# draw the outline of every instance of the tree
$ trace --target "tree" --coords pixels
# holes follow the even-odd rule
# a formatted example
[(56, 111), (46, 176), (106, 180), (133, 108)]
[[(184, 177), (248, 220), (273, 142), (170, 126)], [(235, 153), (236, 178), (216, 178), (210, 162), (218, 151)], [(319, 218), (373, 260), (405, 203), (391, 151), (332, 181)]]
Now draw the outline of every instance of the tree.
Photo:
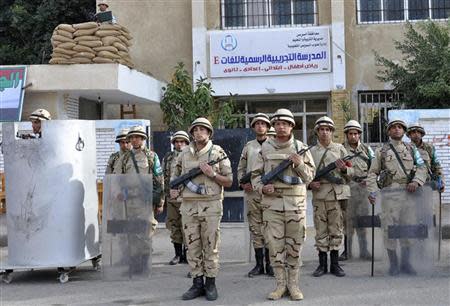
[(402, 106), (409, 108), (448, 108), (450, 105), (450, 22), (445, 25), (431, 21), (418, 23), (417, 29), (407, 22), (405, 26), (405, 37), (404, 41), (394, 41), (395, 46), (402, 54), (401, 64), (388, 59), (375, 52), (376, 61), (378, 65), (384, 66), (384, 68), (378, 72), (377, 78), (382, 81), (387, 82), (391, 82), (395, 90), (404, 94), (404, 100), (400, 102)]
[(53, 30), (58, 24), (65, 23), (71, 24), (84, 22), (92, 20), (95, 13), (95, 0), (2, 0), (0, 3), (0, 64), (33, 64), (48, 63), (52, 49), (50, 40)]
[(209, 119), (214, 127), (232, 126), (238, 123), (240, 116), (236, 116), (235, 107), (232, 97), (226, 101), (217, 102), (213, 96), (213, 91), (211, 85), (207, 80), (202, 78), (197, 80), (195, 86), (194, 90), (192, 86), (192, 80), (183, 63), (178, 63), (175, 69), (171, 82), (165, 87), (163, 87), (163, 98), (160, 105), (164, 115), (163, 119), (164, 123), (168, 125), (169, 130), (173, 131), (180, 130), (186, 130), (195, 119), (201, 116)]

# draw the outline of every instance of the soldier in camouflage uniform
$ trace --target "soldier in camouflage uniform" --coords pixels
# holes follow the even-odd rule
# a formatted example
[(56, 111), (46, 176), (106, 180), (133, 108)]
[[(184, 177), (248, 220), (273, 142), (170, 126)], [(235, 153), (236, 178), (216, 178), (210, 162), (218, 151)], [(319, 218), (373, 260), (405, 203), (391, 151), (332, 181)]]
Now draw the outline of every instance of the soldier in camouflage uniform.
[(227, 158), (211, 166), (207, 162), (219, 160), (227, 155), (220, 146), (214, 145), (211, 140), (213, 133), (213, 128), (210, 122), (205, 118), (197, 118), (188, 129), (194, 140), (180, 153), (173, 170), (171, 180), (188, 172), (192, 169), (199, 167), (203, 173), (189, 181), (188, 185), (180, 190), (176, 189), (170, 189), (171, 198), (176, 199), (179, 195), (182, 199), (181, 211), (184, 236), (188, 249), (187, 256), (193, 280), (193, 286), (181, 296), (183, 300), (190, 300), (206, 294), (207, 300), (216, 300), (218, 296), (215, 281), (219, 268), (220, 222), (223, 212), (223, 188), (232, 186), (232, 172), (230, 160)]
[[(132, 173), (149, 174), (153, 174), (153, 200), (154, 214), (159, 214), (163, 212), (164, 198), (164, 180), (163, 173), (158, 156), (156, 153), (150, 150), (145, 147), (145, 141), (148, 137), (143, 127), (141, 126), (136, 126), (131, 128), (127, 135), (127, 138), (130, 142), (132, 146), (131, 150), (130, 150), (123, 155), (121, 165), (122, 174)], [(153, 216), (152, 223), (151, 237), (154, 233), (158, 223)]]
[(111, 154), (108, 160), (105, 172), (105, 175), (115, 173), (114, 171), (116, 171), (116, 173), (120, 173), (122, 168), (118, 166), (121, 165), (121, 159), (125, 153), (131, 149), (131, 145), (127, 139), (127, 135), (129, 131), (129, 129), (122, 129), (116, 137), (116, 138), (115, 142), (119, 144), (120, 150), (117, 152)]
[[(416, 147), (410, 144), (403, 142), (402, 138), (407, 128), (405, 122), (401, 120), (395, 119), (389, 122), (387, 128), (388, 134), (390, 138), (388, 143), (384, 144), (381, 148), (376, 150), (375, 157), (372, 163), (368, 174), (367, 183), (369, 194), (369, 201), (375, 205), (377, 192), (379, 189), (377, 182), (378, 175), (382, 179), (379, 183), (381, 188), (392, 187), (405, 189), (405, 195), (401, 199), (397, 196), (384, 199), (382, 203), (382, 225), (384, 232), (384, 244), (387, 249), (390, 264), (389, 275), (397, 275), (400, 271), (409, 274), (417, 274), (410, 263), (410, 247), (413, 241), (406, 239), (388, 239), (388, 228), (390, 225), (408, 223), (415, 218), (413, 208), (408, 208), (404, 201), (408, 201), (408, 193), (412, 194), (421, 186), (425, 183), (427, 176), (425, 165)], [(399, 269), (396, 248), (397, 250), (397, 240), (399, 240), (401, 248), (401, 264)], [(397, 160), (396, 152), (400, 158)]]
[(185, 146), (189, 144), (189, 137), (187, 133), (183, 131), (178, 131), (172, 135), (171, 141), (174, 150), (167, 153), (163, 159), (163, 170), (165, 182), (165, 191), (167, 207), (166, 227), (171, 233), (170, 237), (174, 246), (175, 256), (169, 263), (171, 265), (175, 265), (180, 262), (187, 263), (186, 255), (183, 246), (183, 242), (182, 223), (180, 211), (181, 199), (171, 200), (169, 195), (170, 193), (170, 187), (169, 185), (171, 176), (171, 172), (175, 165), (175, 161)]
[(427, 181), (435, 181), (438, 185), (439, 192), (444, 192), (445, 187), (444, 180), (443, 171), (437, 156), (435, 148), (433, 145), (434, 144), (423, 142), (422, 138), (426, 135), (424, 128), (418, 124), (414, 124), (409, 126), (407, 130), (407, 135), (415, 145), (425, 163), (427, 170), (428, 175), (427, 177)]
[(355, 228), (357, 216), (365, 216), (369, 215), (369, 207), (368, 194), (366, 184), (367, 173), (370, 167), (371, 161), (374, 157), (374, 153), (372, 149), (361, 142), (360, 138), (362, 131), (361, 125), (355, 120), (351, 120), (344, 125), (345, 141), (343, 144), (348, 153), (355, 154), (361, 151), (361, 154), (352, 161), (354, 174), (350, 183), (351, 197), (347, 200), (346, 204), (343, 208), (344, 226), (344, 246), (345, 248), (338, 260), (345, 260), (352, 257), (352, 245), (354, 230), (358, 236), (359, 253), (359, 257), (363, 259), (372, 259), (367, 248), (366, 228)]
[[(307, 186), (312, 180), (315, 174), (315, 168), (313, 159), (309, 151), (302, 155), (296, 153), (306, 147), (302, 142), (294, 139), (292, 131), (296, 123), (292, 114), (288, 109), (279, 109), (271, 119), (271, 123), (275, 128), (277, 136), (264, 142), (252, 168), (252, 179), (253, 189), (258, 191), (262, 196), (261, 205), (263, 209), (263, 220), (265, 227), (265, 233), (270, 253), (270, 257), (276, 280), (277, 288), (268, 295), (268, 299), (278, 300), (288, 291), (292, 300), (303, 300), (303, 295), (298, 285), (301, 249), (306, 233), (305, 227)], [(276, 180), (265, 185), (262, 183), (261, 176), (279, 165), (282, 161), (290, 158), (293, 164), (282, 173)]]
[(337, 167), (326, 176), (317, 181), (310, 183), (309, 187), (313, 192), (314, 224), (316, 232), (316, 247), (319, 252), (319, 265), (312, 275), (318, 277), (328, 272), (327, 259), (327, 252), (330, 251), (330, 272), (339, 277), (345, 276), (343, 269), (339, 266), (338, 259), (338, 251), (342, 242), (343, 234), (343, 227), (342, 202), (346, 200), (350, 197), (350, 189), (348, 185), (353, 171), (349, 162), (345, 162), (341, 159), (348, 154), (343, 145), (332, 142), (332, 136), (335, 129), (333, 120), (326, 116), (318, 119), (315, 124), (315, 131), (318, 136), (318, 143), (310, 150), (318, 171), (329, 164), (335, 163)]
[(29, 118), (32, 124), (33, 134), (27, 134), (17, 135), (23, 139), (30, 139), (41, 138), (42, 134), (41, 129), (41, 125), (42, 121), (52, 120), (51, 119), (51, 115), (47, 110), (43, 109), (38, 109), (34, 111), (33, 111)]
[(267, 136), (271, 138), (274, 138), (276, 135), (275, 129), (272, 127), (270, 127), (267, 133)]
[[(269, 251), (266, 246), (263, 230), (263, 211), (261, 205), (261, 195), (253, 189), (250, 181), (246, 183), (240, 183), (240, 187), (245, 191), (245, 201), (247, 205), (247, 217), (253, 245), (255, 253), (256, 266), (248, 273), (248, 277), (264, 274), (264, 254), (265, 252), (266, 266), (266, 274), (273, 276), (273, 270), (270, 264), (270, 258)], [(262, 144), (266, 141), (267, 137), (266, 133), (270, 126), (270, 122), (269, 117), (265, 114), (259, 113), (251, 120), (251, 125), (256, 135), (256, 139), (249, 142), (244, 146), (238, 166), (237, 171), (238, 180), (240, 181), (244, 175), (251, 172), (252, 166), (261, 149)]]

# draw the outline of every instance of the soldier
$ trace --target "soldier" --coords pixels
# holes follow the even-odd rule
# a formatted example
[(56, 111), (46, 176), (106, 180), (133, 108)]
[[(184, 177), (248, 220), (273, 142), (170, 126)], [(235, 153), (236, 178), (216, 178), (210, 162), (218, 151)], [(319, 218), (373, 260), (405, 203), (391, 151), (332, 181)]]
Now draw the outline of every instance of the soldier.
[[(276, 280), (276, 289), (268, 295), (268, 299), (279, 300), (288, 290), (292, 300), (303, 300), (303, 295), (298, 286), (300, 252), (305, 236), (306, 197), (307, 193), (306, 186), (314, 179), (315, 168), (312, 156), (308, 150), (303, 156), (296, 153), (306, 147), (302, 142), (294, 139), (292, 131), (295, 124), (294, 116), (288, 109), (278, 109), (271, 119), (271, 124), (275, 127), (276, 137), (263, 143), (260, 151), (252, 167), (252, 179), (253, 189), (258, 191), (262, 196), (261, 205), (263, 209), (263, 220), (265, 228), (265, 233), (269, 249), (271, 262)], [(276, 180), (265, 185), (262, 183), (261, 176), (276, 167), (285, 159), (290, 159), (293, 164)]]
[(187, 133), (183, 131), (178, 131), (172, 135), (171, 142), (175, 150), (167, 153), (163, 159), (163, 170), (165, 181), (165, 191), (167, 207), (166, 227), (171, 233), (170, 237), (175, 249), (175, 257), (168, 263), (171, 265), (175, 265), (180, 262), (187, 263), (186, 255), (183, 246), (183, 238), (181, 217), (180, 210), (181, 200), (179, 199), (171, 200), (169, 195), (170, 193), (170, 189), (169, 184), (171, 176), (171, 171), (175, 164), (175, 162), (180, 153), (186, 145), (189, 145), (189, 137)]
[(41, 138), (42, 135), (41, 126), (42, 121), (49, 120), (51, 120), (51, 115), (47, 110), (43, 109), (38, 109), (34, 111), (33, 111), (29, 118), (32, 124), (33, 134), (24, 134), (19, 136), (24, 139), (28, 139)]
[(128, 141), (127, 136), (129, 129), (122, 129), (116, 137), (116, 138), (115, 142), (119, 144), (120, 150), (117, 152), (111, 154), (107, 163), (107, 166), (105, 171), (105, 175), (114, 173), (115, 169), (117, 173), (117, 171), (121, 171), (120, 167), (117, 166), (121, 164), (121, 159), (126, 152), (130, 150), (131, 146), (130, 142)]
[[(162, 213), (164, 202), (164, 182), (163, 173), (158, 156), (156, 153), (146, 148), (144, 142), (147, 138), (147, 135), (142, 126), (135, 126), (130, 129), (127, 135), (127, 138), (130, 142), (132, 146), (131, 150), (125, 153), (122, 158), (121, 169), (121, 173), (125, 174), (130, 173), (153, 174), (153, 202), (154, 212), (156, 215)], [(156, 227), (158, 223), (153, 216), (151, 236), (154, 234)]]
[[(269, 250), (267, 249), (263, 231), (263, 211), (261, 205), (261, 195), (253, 189), (250, 181), (245, 183), (240, 183), (240, 187), (245, 191), (245, 201), (247, 204), (247, 215), (251, 237), (255, 253), (256, 266), (248, 273), (248, 277), (252, 277), (266, 273), (271, 276), (273, 276), (273, 270), (270, 264)], [(267, 139), (267, 131), (270, 127), (270, 121), (268, 115), (261, 113), (257, 113), (251, 122), (251, 126), (256, 135), (256, 139), (249, 142), (244, 146), (237, 170), (238, 172), (237, 176), (239, 181), (241, 181), (242, 177), (251, 171), (253, 163), (260, 151), (262, 145)], [(265, 252), (266, 268), (266, 272), (264, 269), (264, 254)]]
[(344, 201), (350, 197), (350, 189), (348, 183), (353, 172), (354, 171), (350, 168), (351, 164), (342, 160), (347, 154), (347, 152), (343, 145), (332, 142), (332, 136), (335, 129), (333, 120), (327, 116), (323, 116), (315, 122), (315, 132), (318, 136), (318, 143), (311, 149), (311, 153), (317, 166), (317, 171), (331, 163), (335, 163), (336, 169), (331, 172), (326, 176), (317, 181), (310, 182), (309, 187), (313, 192), (314, 224), (316, 232), (315, 238), (316, 242), (315, 246), (319, 252), (319, 265), (312, 275), (318, 277), (328, 272), (327, 259), (327, 252), (330, 251), (330, 272), (336, 276), (340, 277), (345, 276), (343, 269), (339, 266), (338, 259), (338, 253), (343, 237), (343, 217), (341, 207)]
[(346, 260), (352, 257), (352, 248), (353, 234), (355, 229), (358, 238), (359, 250), (359, 254), (360, 258), (367, 259), (371, 258), (367, 248), (366, 230), (363, 228), (355, 228), (357, 216), (367, 216), (369, 213), (369, 205), (366, 184), (367, 173), (370, 167), (371, 161), (374, 157), (374, 152), (370, 147), (363, 144), (360, 140), (362, 129), (360, 124), (355, 120), (349, 120), (344, 127), (345, 141), (343, 144), (347, 152), (354, 154), (360, 152), (362, 153), (353, 161), (352, 167), (354, 172), (350, 186), (351, 195), (343, 209), (344, 231), (344, 251), (339, 258), (339, 260)]
[(435, 181), (439, 182), (439, 192), (443, 192), (445, 188), (442, 168), (439, 161), (437, 157), (435, 148), (432, 144), (423, 142), (422, 138), (426, 135), (425, 131), (423, 127), (418, 124), (414, 124), (407, 128), (407, 135), (415, 145), (425, 163), (427, 170), (428, 174), (427, 181)]
[[(194, 141), (179, 154), (172, 175), (172, 179), (184, 174), (195, 168), (199, 167), (203, 173), (190, 181), (187, 188), (170, 190), (171, 199), (175, 199), (181, 195), (182, 200), (181, 211), (184, 234), (188, 250), (187, 257), (193, 280), (193, 286), (181, 296), (183, 300), (190, 300), (205, 294), (208, 301), (216, 300), (218, 296), (215, 281), (219, 268), (220, 222), (223, 211), (222, 203), (223, 199), (223, 187), (230, 187), (232, 183), (232, 172), (230, 160), (225, 159), (210, 167), (207, 162), (218, 160), (226, 156), (224, 151), (220, 146), (214, 145), (211, 140), (213, 133), (213, 128), (210, 122), (205, 118), (197, 118), (188, 129)], [(203, 281), (206, 276), (206, 282)]]
[(272, 127), (270, 127), (266, 135), (271, 138), (274, 138), (276, 135), (275, 129)]
[[(374, 205), (376, 201), (376, 193), (379, 189), (377, 183), (377, 176), (382, 180), (379, 183), (381, 188), (392, 187), (403, 188), (410, 193), (414, 193), (418, 187), (425, 183), (427, 175), (424, 163), (417, 149), (413, 146), (402, 141), (404, 135), (407, 127), (404, 121), (397, 119), (393, 119), (388, 123), (387, 130), (390, 140), (379, 149), (376, 150), (375, 157), (372, 163), (368, 174), (367, 183), (369, 194), (369, 201)], [(405, 202), (407, 199), (406, 194), (404, 198), (393, 197), (390, 199), (383, 199), (382, 206), (382, 222), (384, 233), (384, 244), (386, 248), (390, 264), (389, 275), (397, 275), (401, 271), (408, 274), (417, 274), (410, 263), (410, 251), (411, 241), (406, 239), (400, 239), (401, 251), (401, 265), (399, 269), (396, 250), (397, 246), (397, 239), (388, 239), (388, 227), (392, 225), (413, 219), (414, 210), (413, 207), (406, 207)]]

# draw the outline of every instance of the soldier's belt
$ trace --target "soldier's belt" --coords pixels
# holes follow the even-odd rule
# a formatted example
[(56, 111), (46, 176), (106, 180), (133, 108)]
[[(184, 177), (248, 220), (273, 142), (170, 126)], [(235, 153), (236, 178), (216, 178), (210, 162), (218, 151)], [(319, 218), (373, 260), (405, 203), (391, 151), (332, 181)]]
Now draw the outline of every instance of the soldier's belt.
[(353, 176), (352, 179), (354, 182), (360, 183), (364, 181), (367, 177), (368, 176)]

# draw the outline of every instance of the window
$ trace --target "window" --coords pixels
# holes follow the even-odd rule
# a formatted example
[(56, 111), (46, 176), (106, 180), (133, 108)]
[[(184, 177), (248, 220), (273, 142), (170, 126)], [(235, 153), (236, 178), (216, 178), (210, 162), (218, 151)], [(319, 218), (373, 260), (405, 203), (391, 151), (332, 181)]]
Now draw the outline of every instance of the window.
[(221, 27), (226, 29), (247, 28), (282, 27), (304, 25), (316, 25), (317, 21), (317, 17), (316, 0), (221, 0)]
[(442, 19), (447, 19), (450, 15), (450, 0), (357, 0), (357, 10), (358, 20), (360, 24), (391, 22), (402, 22), (408, 20)]

